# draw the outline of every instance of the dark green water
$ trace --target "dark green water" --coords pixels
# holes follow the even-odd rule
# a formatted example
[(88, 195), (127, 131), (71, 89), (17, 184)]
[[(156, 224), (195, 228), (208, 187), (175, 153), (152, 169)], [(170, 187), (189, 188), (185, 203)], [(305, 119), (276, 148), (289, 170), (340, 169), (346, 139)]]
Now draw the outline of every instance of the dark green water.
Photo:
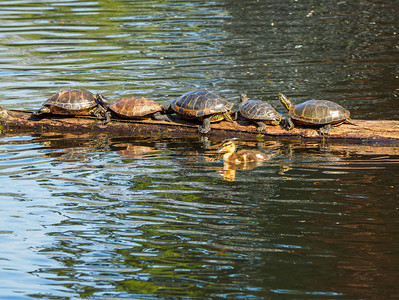
[[(397, 146), (358, 145), (318, 142), (266, 140), (262, 142), (239, 140), (241, 148), (256, 148), (272, 154), (271, 160), (251, 170), (225, 170), (222, 161), (213, 158), (221, 140), (196, 137), (183, 139), (147, 137), (21, 135), (0, 135), (0, 299), (7, 299), (155, 299), (267, 299), (274, 298), (291, 299), (382, 299), (397, 298), (399, 234), (398, 223), (399, 152)], [(277, 108), (283, 110), (276, 97), (277, 92), (284, 92), (298, 101), (314, 98), (334, 100), (351, 110), (355, 119), (398, 119), (398, 10), (395, 1), (354, 2), (350, 1), (191, 1), (21, 1), (0, 2), (0, 105), (9, 108), (35, 110), (52, 94), (64, 88), (84, 88), (117, 99), (123, 96), (143, 95), (165, 103), (187, 91), (202, 89), (215, 91), (236, 104), (242, 91), (252, 98), (267, 100)]]

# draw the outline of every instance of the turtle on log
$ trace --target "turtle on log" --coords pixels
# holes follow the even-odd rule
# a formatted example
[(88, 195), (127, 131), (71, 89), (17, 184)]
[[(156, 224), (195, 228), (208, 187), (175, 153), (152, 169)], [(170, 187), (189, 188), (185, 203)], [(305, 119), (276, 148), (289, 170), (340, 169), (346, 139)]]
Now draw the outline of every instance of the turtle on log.
[(264, 131), (266, 128), (266, 124), (275, 126), (280, 124), (280, 122), (282, 119), (282, 115), (278, 112), (268, 103), (263, 101), (257, 100), (249, 100), (246, 94), (241, 94), (241, 103), (239, 106), (239, 113), (245, 118), (254, 122), (257, 126), (257, 131), (260, 132)]
[[(118, 118), (129, 119), (144, 119), (151, 118), (157, 120), (170, 121), (168, 117), (164, 113), (164, 109), (162, 105), (151, 99), (146, 98), (141, 96), (135, 97), (125, 97), (118, 100), (109, 105), (107, 111), (104, 116), (104, 124), (110, 122), (112, 115)], [(108, 101), (101, 96), (105, 103)]]
[(90, 92), (86, 90), (76, 89), (70, 90), (63, 90), (53, 95), (43, 103), (43, 106), (37, 111), (33, 113), (33, 116), (39, 116), (45, 114), (65, 115), (72, 116), (80, 116), (84, 115), (86, 116), (93, 115), (97, 117), (101, 117), (105, 113), (107, 104), (103, 98), (99, 94), (95, 95)]
[(319, 127), (319, 133), (322, 135), (328, 135), (332, 127), (332, 125), (337, 126), (343, 123), (348, 123), (357, 126), (357, 124), (353, 123), (350, 118), (350, 112), (337, 103), (327, 100), (309, 100), (299, 104), (293, 105), (289, 99), (279, 92), (278, 97), (281, 102), (288, 112), (289, 116), (284, 122), (283, 127), (289, 130), (293, 129), (295, 124)]
[(217, 122), (225, 119), (231, 122), (234, 122), (231, 117), (233, 104), (216, 94), (211, 92), (201, 91), (193, 91), (184, 94), (172, 101), (166, 110), (175, 112), (180, 118), (190, 120), (198, 120), (202, 122), (202, 125), (197, 129), (201, 133), (207, 133), (211, 130), (210, 123), (213, 122)]

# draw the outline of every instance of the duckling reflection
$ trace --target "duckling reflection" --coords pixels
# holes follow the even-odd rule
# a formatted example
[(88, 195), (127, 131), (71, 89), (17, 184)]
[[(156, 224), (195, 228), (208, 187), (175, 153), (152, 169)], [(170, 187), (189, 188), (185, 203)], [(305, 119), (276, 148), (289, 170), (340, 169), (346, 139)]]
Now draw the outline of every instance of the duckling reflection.
[(218, 173), (222, 175), (223, 180), (228, 181), (235, 181), (236, 177), (236, 171), (232, 166), (225, 162), (224, 161), (224, 165), (223, 170)]
[(130, 143), (119, 143), (115, 144), (111, 144), (111, 150), (113, 150), (124, 158), (126, 159), (135, 158), (143, 158), (151, 156), (151, 152), (154, 152), (155, 148), (150, 146), (145, 146), (137, 145)]

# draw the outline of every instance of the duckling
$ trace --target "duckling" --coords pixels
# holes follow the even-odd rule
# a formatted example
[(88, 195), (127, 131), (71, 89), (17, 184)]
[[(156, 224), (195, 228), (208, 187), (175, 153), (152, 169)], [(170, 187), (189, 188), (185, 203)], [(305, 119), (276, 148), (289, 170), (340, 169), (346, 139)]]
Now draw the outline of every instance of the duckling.
[(263, 161), (268, 160), (270, 156), (262, 152), (255, 150), (241, 150), (236, 153), (236, 146), (234, 142), (230, 140), (225, 141), (217, 151), (217, 153), (224, 153), (223, 158), (225, 162), (236, 164), (243, 164)]

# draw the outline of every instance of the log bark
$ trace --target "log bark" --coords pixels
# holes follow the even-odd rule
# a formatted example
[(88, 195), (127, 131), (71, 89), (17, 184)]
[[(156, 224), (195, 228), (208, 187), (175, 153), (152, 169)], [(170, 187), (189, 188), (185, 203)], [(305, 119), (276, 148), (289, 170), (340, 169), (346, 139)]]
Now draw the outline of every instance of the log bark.
[[(24, 132), (42, 133), (46, 132), (82, 134), (87, 133), (99, 134), (106, 133), (115, 136), (138, 136), (179, 137), (199, 135), (198, 130), (199, 123), (182, 120), (172, 116), (170, 122), (147, 119), (143, 120), (113, 120), (104, 126), (101, 120), (91, 117), (71, 117), (49, 116), (37, 119), (31, 117), (31, 111), (7, 110), (0, 106), (0, 131), (9, 133)], [(206, 135), (211, 136), (229, 138), (248, 138), (252, 137), (259, 139), (271, 138), (294, 139), (319, 139), (342, 140), (349, 142), (365, 142), (376, 143), (399, 144), (399, 121), (393, 120), (352, 120), (358, 126), (343, 124), (333, 128), (328, 136), (321, 136), (315, 128), (303, 127), (296, 127), (290, 132), (278, 126), (267, 126), (266, 131), (259, 134), (256, 130), (256, 126), (248, 120), (240, 119), (233, 123), (225, 121), (211, 124), (211, 131)]]

